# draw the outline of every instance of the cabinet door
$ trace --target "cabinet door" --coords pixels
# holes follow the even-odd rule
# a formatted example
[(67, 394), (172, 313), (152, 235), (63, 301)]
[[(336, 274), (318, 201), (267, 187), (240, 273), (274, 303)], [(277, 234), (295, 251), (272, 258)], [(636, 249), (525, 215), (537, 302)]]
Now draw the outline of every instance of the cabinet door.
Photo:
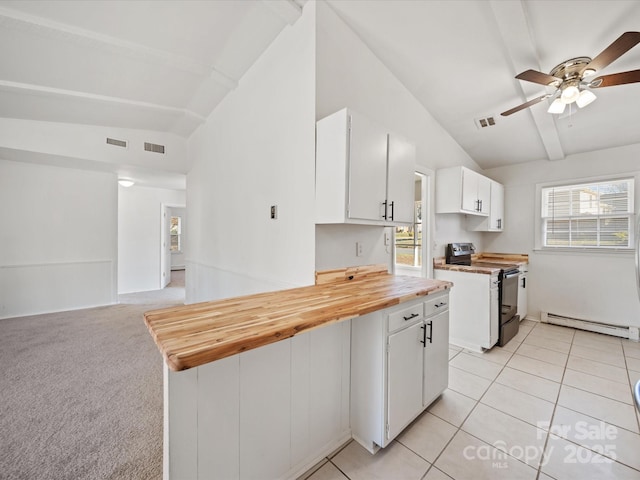
[(526, 318), (528, 308), (527, 307), (527, 274), (521, 273), (519, 277), (518, 302), (517, 309), (517, 313), (520, 317), (520, 321)]
[(384, 437), (384, 446), (400, 432), (422, 409), (423, 346), (421, 342), (423, 335), (423, 323), (420, 322), (388, 337), (387, 370), (387, 424)]
[(449, 322), (449, 312), (446, 311), (425, 320), (426, 332), (427, 339), (424, 348), (423, 407), (428, 407), (448, 386)]
[(388, 219), (394, 222), (413, 223), (415, 195), (415, 146), (397, 135), (389, 134), (388, 141), (388, 168), (387, 185)]
[(477, 192), (477, 197), (479, 201), (479, 207), (478, 212), (485, 215), (489, 215), (490, 210), (491, 198), (491, 180), (481, 175), (477, 174), (478, 183)]
[(349, 170), (348, 215), (350, 219), (356, 219), (382, 221), (383, 207), (386, 197), (387, 155), (387, 134), (386, 130), (374, 122), (359, 114), (352, 112), (350, 121)]
[(502, 231), (504, 227), (503, 223), (504, 211), (504, 187), (500, 183), (493, 181), (491, 183), (491, 190), (490, 213), (489, 217), (490, 219), (490, 223), (489, 230), (496, 231)]
[(462, 210), (473, 212), (478, 212), (479, 208), (478, 197), (478, 182), (479, 174), (473, 171), (462, 168), (462, 193), (461, 206)]

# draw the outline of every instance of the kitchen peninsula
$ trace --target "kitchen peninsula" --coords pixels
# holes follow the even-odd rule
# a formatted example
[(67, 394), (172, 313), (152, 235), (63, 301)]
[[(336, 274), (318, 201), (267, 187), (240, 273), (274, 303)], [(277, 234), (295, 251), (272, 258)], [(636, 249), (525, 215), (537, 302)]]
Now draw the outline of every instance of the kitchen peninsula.
[[(451, 282), (390, 275), (384, 266), (367, 266), (320, 272), (315, 276), (317, 285), (146, 312), (145, 321), (164, 358), (164, 478), (295, 478), (351, 437), (351, 319), (387, 318), (409, 324), (421, 321), (426, 307), (436, 297), (447, 299)], [(402, 312), (417, 306), (418, 310), (403, 320)]]

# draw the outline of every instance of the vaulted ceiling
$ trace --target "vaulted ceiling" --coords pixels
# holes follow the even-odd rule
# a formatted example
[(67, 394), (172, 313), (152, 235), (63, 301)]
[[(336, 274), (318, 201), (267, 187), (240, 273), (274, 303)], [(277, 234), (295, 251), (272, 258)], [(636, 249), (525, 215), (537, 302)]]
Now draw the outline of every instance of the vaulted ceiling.
[[(331, 6), (479, 165), (484, 168), (542, 159), (557, 160), (576, 153), (640, 142), (640, 83), (593, 90), (599, 99), (583, 109), (559, 116), (547, 113), (549, 99), (505, 118), (499, 113), (554, 89), (513, 78), (527, 68), (547, 73), (557, 64), (578, 56), (594, 57), (626, 31), (640, 30), (640, 5), (639, 1), (523, 0), (327, 0)], [(126, 1), (19, 1), (0, 1), (0, 117), (122, 127), (158, 131), (188, 137), (237, 83), (282, 29), (298, 20), (306, 0)], [(597, 75), (640, 69), (640, 45), (600, 71)], [(477, 119), (493, 116), (496, 125), (480, 129)]]
[(236, 87), (240, 78), (288, 23), (292, 23), (301, 15), (299, 4), (282, 0), (267, 2), (257, 0), (235, 1), (19, 1), (0, 1), (0, 115), (6, 117), (135, 128), (175, 133), (184, 136), (190, 135), (227, 93)]

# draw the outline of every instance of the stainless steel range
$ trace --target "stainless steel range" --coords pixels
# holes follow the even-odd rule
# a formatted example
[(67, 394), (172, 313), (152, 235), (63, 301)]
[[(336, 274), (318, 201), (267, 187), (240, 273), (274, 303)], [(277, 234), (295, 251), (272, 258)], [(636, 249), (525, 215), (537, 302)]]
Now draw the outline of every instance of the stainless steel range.
[(453, 243), (447, 245), (445, 259), (446, 264), (484, 267), (500, 269), (499, 278), (499, 309), (500, 313), (499, 326), (499, 336), (498, 345), (503, 346), (511, 340), (518, 332), (520, 319), (516, 313), (517, 309), (518, 291), (519, 267), (514, 264), (510, 264), (482, 261), (473, 261), (472, 256), (475, 252), (475, 246), (471, 243)]

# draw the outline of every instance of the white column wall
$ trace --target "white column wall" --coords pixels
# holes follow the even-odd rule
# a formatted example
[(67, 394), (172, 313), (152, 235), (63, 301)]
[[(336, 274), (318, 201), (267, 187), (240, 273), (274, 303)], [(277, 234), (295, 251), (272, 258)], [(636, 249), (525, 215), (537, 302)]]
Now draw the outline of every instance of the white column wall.
[[(187, 303), (310, 284), (314, 283), (314, 228), (315, 120), (315, 64), (314, 5), (310, 3), (300, 19), (293, 25), (287, 27), (242, 78), (237, 88), (225, 97), (206, 122), (189, 140), (189, 157), (193, 166), (187, 177), (187, 203), (189, 207), (189, 229), (186, 265)], [(278, 219), (270, 219), (270, 205), (277, 205)]]
[(111, 304), (117, 301), (117, 185), (115, 174), (94, 172), (0, 160), (0, 202), (3, 206), (0, 216), (0, 317), (4, 318)]

